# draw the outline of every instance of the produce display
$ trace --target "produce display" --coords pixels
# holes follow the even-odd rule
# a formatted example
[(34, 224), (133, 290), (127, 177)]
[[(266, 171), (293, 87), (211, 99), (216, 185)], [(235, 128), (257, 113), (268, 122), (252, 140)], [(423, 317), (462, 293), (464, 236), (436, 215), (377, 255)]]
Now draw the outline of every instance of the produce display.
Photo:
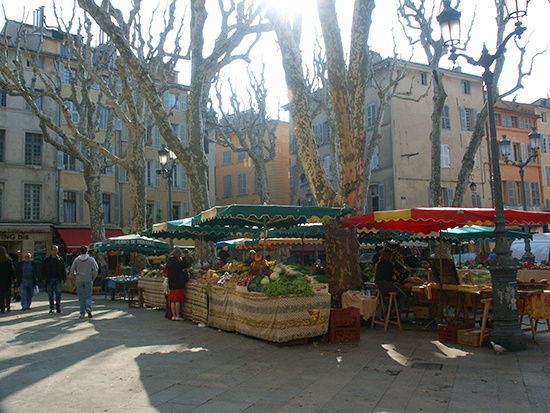
[(122, 283), (129, 281), (136, 281), (136, 277), (135, 276), (127, 275), (121, 275), (117, 276), (114, 276), (106, 277), (107, 280), (113, 281), (117, 282)]
[(143, 269), (140, 274), (141, 277), (150, 278), (154, 278), (163, 277), (164, 275), (163, 270), (161, 269), (157, 269), (149, 268), (147, 269)]
[(254, 261), (249, 265), (243, 262), (233, 262), (226, 264), (219, 270), (205, 270), (196, 268), (192, 270), (192, 278), (196, 278), (200, 282), (227, 288), (246, 287), (247, 292), (262, 293), (269, 297), (304, 296), (312, 296), (316, 294), (313, 288), (314, 284), (328, 281), (326, 275), (322, 274), (315, 275), (308, 269), (298, 264), (277, 264), (273, 261), (260, 261)]

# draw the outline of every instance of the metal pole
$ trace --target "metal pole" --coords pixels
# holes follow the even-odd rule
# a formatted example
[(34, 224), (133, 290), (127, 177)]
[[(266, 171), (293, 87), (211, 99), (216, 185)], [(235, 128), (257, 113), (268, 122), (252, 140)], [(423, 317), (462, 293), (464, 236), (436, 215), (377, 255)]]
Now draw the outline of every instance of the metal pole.
[[(524, 211), (528, 211), (528, 208), (526, 194), (524, 176), (524, 165), (518, 166), (520, 171), (521, 185), (522, 203)], [(525, 243), (525, 251), (522, 257), (522, 262), (535, 262), (535, 255), (531, 252), (530, 241), (527, 237), (524, 241)], [(524, 232), (529, 233), (529, 227), (526, 222), (524, 225)]]
[[(175, 163), (171, 162), (170, 167), (167, 171), (167, 175), (168, 195), (169, 198), (168, 203), (168, 209), (169, 207), (168, 215), (169, 221), (173, 221), (173, 216), (172, 195), (172, 180), (174, 164)], [(172, 237), (170, 237), (170, 242), (169, 240), (170, 247), (172, 250), (174, 246), (174, 242)]]
[(483, 76), (486, 87), (489, 116), (491, 160), (493, 169), (493, 178), (494, 182), (493, 191), (495, 206), (495, 230), (496, 244), (494, 251), (498, 256), (490, 268), (493, 293), (493, 308), (494, 325), (490, 334), (491, 340), (511, 351), (526, 350), (525, 336), (521, 330), (518, 310), (517, 281), (517, 267), (510, 257), (510, 250), (507, 239), (507, 233), (504, 209), (504, 201), (501, 175), (500, 170), (500, 156), (497, 138), (494, 109), (494, 96), (493, 75), (487, 64)]

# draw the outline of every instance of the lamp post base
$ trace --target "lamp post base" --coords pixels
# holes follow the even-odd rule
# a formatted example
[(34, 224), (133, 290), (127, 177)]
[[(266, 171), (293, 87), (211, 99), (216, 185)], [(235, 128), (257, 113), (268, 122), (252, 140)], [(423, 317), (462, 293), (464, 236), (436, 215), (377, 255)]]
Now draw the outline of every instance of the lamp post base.
[(493, 328), (490, 334), (490, 340), (502, 346), (509, 351), (522, 351), (526, 349), (526, 341), (524, 333), (521, 330), (518, 307), (517, 282), (517, 267), (510, 259), (505, 259), (501, 263), (497, 258), (497, 262), (490, 267), (493, 291), (493, 317), (494, 319)]

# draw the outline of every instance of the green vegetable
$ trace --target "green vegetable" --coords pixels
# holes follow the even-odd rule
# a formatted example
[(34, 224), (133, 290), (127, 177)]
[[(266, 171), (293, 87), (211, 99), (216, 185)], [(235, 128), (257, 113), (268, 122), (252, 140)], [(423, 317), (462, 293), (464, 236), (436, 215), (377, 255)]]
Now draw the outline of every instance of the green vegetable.
[(311, 286), (303, 276), (291, 277), (293, 278), (282, 277), (278, 280), (264, 286), (263, 291), (264, 294), (269, 297), (280, 297), (292, 295), (303, 296), (311, 296), (315, 295)]

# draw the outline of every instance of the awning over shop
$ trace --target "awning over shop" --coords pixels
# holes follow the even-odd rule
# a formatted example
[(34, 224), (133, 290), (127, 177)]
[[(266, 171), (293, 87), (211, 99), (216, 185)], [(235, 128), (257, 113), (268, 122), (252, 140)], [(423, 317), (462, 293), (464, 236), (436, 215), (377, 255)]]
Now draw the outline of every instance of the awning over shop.
[[(78, 253), (80, 250), (80, 246), (84, 245), (88, 245), (92, 243), (91, 233), (91, 229), (87, 228), (56, 228), (60, 238), (62, 239), (66, 246), (66, 253)], [(116, 237), (124, 235), (123, 231), (119, 229), (106, 229), (105, 232), (106, 238)]]

